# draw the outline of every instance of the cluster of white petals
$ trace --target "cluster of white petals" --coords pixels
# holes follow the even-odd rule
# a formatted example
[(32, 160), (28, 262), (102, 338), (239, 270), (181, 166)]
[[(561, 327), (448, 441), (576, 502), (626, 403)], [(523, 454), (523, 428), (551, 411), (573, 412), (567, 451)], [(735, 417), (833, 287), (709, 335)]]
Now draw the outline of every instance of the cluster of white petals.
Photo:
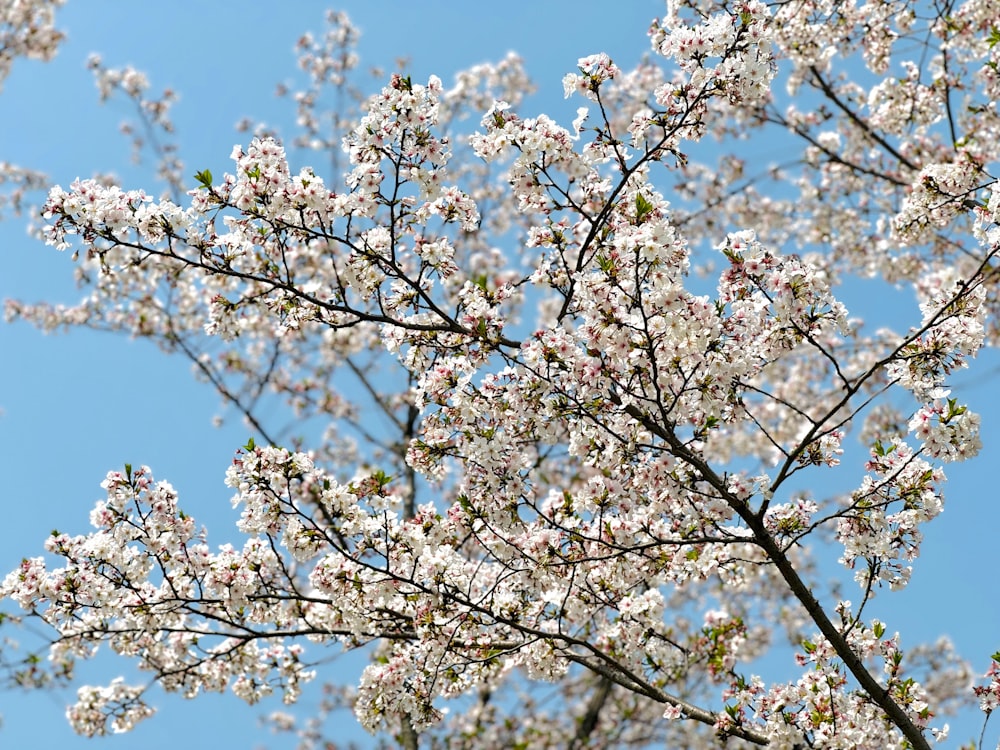
[(64, 38), (64, 34), (54, 27), (55, 15), (57, 9), (64, 4), (65, 0), (11, 0), (0, 5), (0, 87), (9, 74), (14, 60), (19, 57), (42, 60), (49, 60), (55, 55), (59, 44)]

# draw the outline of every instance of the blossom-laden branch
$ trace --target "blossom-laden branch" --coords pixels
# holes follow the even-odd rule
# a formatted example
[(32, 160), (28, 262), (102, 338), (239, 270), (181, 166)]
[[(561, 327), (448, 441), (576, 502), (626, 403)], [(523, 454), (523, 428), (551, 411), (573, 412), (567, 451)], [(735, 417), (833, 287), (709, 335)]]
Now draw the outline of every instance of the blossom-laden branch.
[[(63, 33), (55, 28), (55, 13), (65, 0), (40, 0), (33, 2), (7, 2), (0, 6), (0, 91), (11, 71), (15, 60), (19, 58), (47, 61), (52, 59), (64, 37)], [(4, 155), (0, 160), (0, 216), (6, 210), (16, 215), (26, 208), (25, 197), (48, 186), (45, 174), (36, 170), (9, 163)]]
[[(987, 342), (996, 297), (997, 201), (978, 198), (989, 186), (987, 145), (934, 148), (934, 106), (946, 109), (956, 83), (926, 87), (912, 67), (899, 91), (876, 86), (863, 106), (827, 73), (839, 41), (809, 42), (828, 16), (867, 26), (856, 44), (876, 70), (904, 11), (790, 1), (775, 8), (743, 0), (735, 4), (683, 3), (651, 31), (653, 51), (671, 64), (670, 76), (648, 61), (629, 74), (603, 54), (583, 57), (563, 88), (587, 101), (570, 129), (545, 115), (524, 119), (515, 112), (524, 74), (516, 57), (463, 75), (453, 90), (397, 72), (352, 123), (335, 116), (349, 170), (342, 188), (308, 167), (293, 172), (281, 141), (265, 135), (233, 150), (233, 174), (198, 173), (187, 202), (86, 179), (49, 192), (44, 237), (59, 249), (74, 248), (89, 296), (72, 309), (8, 303), (8, 314), (51, 328), (80, 325), (130, 332), (182, 353), (263, 438), (241, 448), (227, 474), (244, 542), (212, 547), (171, 488), (144, 467), (108, 473), (88, 536), (51, 535), (46, 557), (28, 557), (0, 590), (55, 631), (49, 661), (62, 676), (102, 646), (135, 660), (161, 688), (188, 696), (229, 689), (252, 704), (275, 692), (291, 703), (321, 670), (325, 651), (370, 646), (374, 657), (348, 701), (362, 725), (412, 747), (425, 735), (447, 747), (700, 745), (712, 734), (737, 744), (837, 748), (926, 747), (946, 730), (933, 724), (960, 684), (923, 673), (921, 651), (862, 612), (875, 592), (907, 585), (926, 524), (943, 508), (941, 464), (971, 458), (979, 451), (979, 418), (948, 392), (948, 378)], [(784, 231), (772, 204), (751, 209), (728, 176), (710, 180), (688, 155), (707, 134), (727, 136), (779, 121), (807, 144), (801, 168), (822, 183), (795, 212), (814, 212), (810, 245), (834, 244), (831, 256), (785, 252), (763, 238)], [(866, 332), (836, 297), (837, 273), (848, 264), (915, 281), (921, 315), (908, 333)], [(331, 150), (314, 103), (326, 84), (345, 94), (355, 36), (343, 15), (320, 46), (307, 36), (299, 46), (312, 83), (298, 103), (305, 147)], [(879, 186), (855, 216), (879, 215), (884, 237), (912, 249), (906, 273), (888, 274), (885, 259), (838, 246), (826, 203), (847, 196), (864, 204), (869, 186)], [(151, 713), (144, 684), (82, 688), (69, 720), (86, 735), (125, 730)], [(855, 491), (839, 497), (801, 490), (801, 480), (840, 464), (846, 435), (861, 420), (871, 454)], [(714, 293), (697, 293), (689, 271), (710, 234), (683, 205), (694, 200), (762, 225), (713, 235)], [(572, 707), (542, 730), (490, 698), (504, 691), (531, 691), (538, 682), (560, 683)], [(327, 428), (316, 447), (281, 447), (258, 407), (268, 393), (287, 399), (297, 414)], [(797, 650), (798, 679), (772, 684), (746, 670), (778, 639), (776, 612)], [(826, 538), (861, 589), (859, 605), (822, 591), (811, 552)], [(775, 113), (771, 85), (784, 60), (793, 66), (791, 89), (807, 84), (827, 100), (814, 113)], [(146, 80), (95, 65), (100, 80), (142, 103)], [(970, 233), (964, 262), (947, 264), (943, 232)], [(474, 107), (485, 111), (476, 134), (460, 136), (457, 122)], [(169, 131), (165, 108), (138, 108), (152, 130)], [(834, 116), (844, 118), (843, 136), (813, 131)], [(472, 702), (462, 717), (445, 717), (451, 700)], [(918, 404), (897, 419), (895, 392)], [(657, 173), (678, 180), (674, 207)], [(966, 667), (942, 656), (947, 674), (968, 677)], [(949, 51), (949, 76), (970, 59)], [(948, 29), (950, 42), (992, 56)], [(987, 712), (995, 706), (991, 687), (977, 689)], [(700, 11), (690, 26), (680, 20), (681, 5)], [(908, 133), (897, 107), (917, 109)], [(494, 249), (508, 241), (525, 248), (521, 256)], [(176, 150), (153, 144), (168, 164)], [(177, 191), (176, 171), (160, 174)], [(951, 112), (948, 135), (963, 125)]]
[(64, 4), (64, 0), (38, 0), (34, 2), (7, 2), (0, 9), (0, 87), (10, 73), (13, 61), (20, 57), (38, 60), (50, 60), (56, 53), (59, 44), (65, 36), (54, 25), (56, 9)]

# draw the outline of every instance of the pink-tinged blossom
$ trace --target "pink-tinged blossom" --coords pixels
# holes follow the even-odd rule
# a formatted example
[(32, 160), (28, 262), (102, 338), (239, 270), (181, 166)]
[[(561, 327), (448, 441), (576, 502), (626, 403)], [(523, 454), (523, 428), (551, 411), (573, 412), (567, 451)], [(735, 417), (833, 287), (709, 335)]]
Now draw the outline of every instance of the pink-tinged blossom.
[(989, 669), (984, 676), (989, 680), (988, 685), (976, 686), (974, 689), (976, 695), (979, 699), (979, 708), (988, 715), (1000, 705), (1000, 661), (994, 656)]

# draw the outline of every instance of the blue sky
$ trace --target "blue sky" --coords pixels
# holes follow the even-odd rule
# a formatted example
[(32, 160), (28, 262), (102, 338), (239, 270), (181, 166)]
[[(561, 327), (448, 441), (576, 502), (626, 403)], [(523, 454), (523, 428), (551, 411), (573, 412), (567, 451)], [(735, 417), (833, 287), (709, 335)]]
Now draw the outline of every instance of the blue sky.
[[(82, 331), (47, 337), (26, 325), (0, 325), (0, 468), (6, 480), (0, 494), (7, 521), (0, 530), (0, 569), (9, 570), (25, 555), (39, 554), (44, 537), (53, 529), (82, 534), (105, 472), (127, 463), (151, 465), (157, 477), (169, 479), (180, 492), (183, 506), (209, 527), (210, 541), (224, 542), (234, 516), (222, 478), (235, 450), (248, 436), (236, 420), (219, 430), (210, 424), (219, 400), (207, 387), (195, 383), (184, 360), (166, 358), (146, 343)], [(323, 5), (310, 2), (276, 4), (272, 2), (142, 3), (106, 0), (70, 0), (58, 22), (70, 37), (52, 64), (18, 61), (0, 96), (0, 159), (39, 169), (62, 185), (100, 171), (117, 173), (126, 187), (150, 186), (148, 170), (129, 163), (129, 145), (117, 132), (119, 122), (132, 114), (121, 100), (102, 106), (85, 63), (90, 52), (100, 52), (108, 66), (131, 64), (148, 73), (155, 91), (169, 85), (181, 94), (173, 114), (189, 175), (208, 166), (217, 175), (228, 169), (231, 146), (247, 139), (232, 127), (245, 115), (287, 129), (294, 117), (286, 101), (274, 97), (275, 84), (295, 78), (294, 42), (304, 30), (322, 31)], [(362, 30), (361, 62), (391, 68), (395, 57), (407, 56), (416, 81), (435, 73), (448, 83), (456, 70), (518, 50), (540, 91), (522, 110), (528, 114), (564, 105), (560, 80), (580, 56), (604, 50), (624, 67), (634, 63), (647, 48), (645, 28), (664, 6), (653, 0), (610, 4), (587, 1), (546, 3), (350, 2), (339, 4)], [(996, 565), (991, 558), (998, 517), (990, 454), (995, 449), (997, 412), (988, 386), (997, 357), (990, 355), (957, 380), (956, 392), (984, 414), (984, 456), (968, 466), (950, 467), (947, 512), (931, 525), (912, 585), (900, 596), (878, 598), (879, 612), (903, 631), (905, 644), (949, 633), (977, 670), (986, 669), (988, 655), (1000, 647), (1000, 610), (993, 590)], [(213, 696), (190, 702), (167, 698), (159, 701), (160, 715), (129, 736), (85, 743), (87, 747), (174, 748), (180, 736), (193, 747), (291, 747), (261, 735), (255, 712), (233, 698)], [(19, 219), (0, 224), (0, 298), (73, 301), (71, 259), (29, 239)], [(72, 692), (28, 695), (0, 693), (0, 747), (83, 748), (61, 716)], [(871, 304), (873, 299), (916, 307), (910, 295), (879, 296), (858, 285), (845, 295), (871, 306), (865, 315), (899, 320), (899, 310)], [(974, 711), (952, 723), (955, 743), (978, 737), (980, 718)], [(117, 664), (103, 661), (87, 679), (101, 682)], [(354, 666), (344, 665), (345, 679), (354, 680)], [(293, 156), (293, 170), (306, 160)]]

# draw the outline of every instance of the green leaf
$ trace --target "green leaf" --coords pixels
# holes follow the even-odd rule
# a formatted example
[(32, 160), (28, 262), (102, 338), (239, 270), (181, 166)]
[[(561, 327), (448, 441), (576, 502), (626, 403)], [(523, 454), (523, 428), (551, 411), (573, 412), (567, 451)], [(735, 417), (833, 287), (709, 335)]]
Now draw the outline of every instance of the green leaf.
[(380, 491), (382, 490), (392, 481), (393, 477), (387, 474), (381, 469), (376, 469), (371, 476), (376, 483)]
[(876, 621), (873, 628), (873, 631), (876, 637), (877, 638), (881, 638), (885, 631), (885, 627), (883, 623)]
[(256, 446), (253, 437), (250, 437), (248, 441), (245, 446), (242, 447), (248, 452), (253, 452)]
[(206, 169), (196, 173), (194, 176), (197, 182), (204, 187), (208, 189), (212, 189), (212, 183), (213, 179), (211, 171)]
[(948, 412), (945, 418), (945, 423), (955, 417), (966, 413), (967, 407), (958, 404), (956, 398), (947, 398)]
[(996, 46), (1000, 41), (1000, 28), (991, 25), (990, 34), (987, 38), (988, 45), (990, 49)]
[(653, 204), (640, 193), (636, 193), (636, 212), (637, 222), (641, 223), (644, 219), (654, 208)]

